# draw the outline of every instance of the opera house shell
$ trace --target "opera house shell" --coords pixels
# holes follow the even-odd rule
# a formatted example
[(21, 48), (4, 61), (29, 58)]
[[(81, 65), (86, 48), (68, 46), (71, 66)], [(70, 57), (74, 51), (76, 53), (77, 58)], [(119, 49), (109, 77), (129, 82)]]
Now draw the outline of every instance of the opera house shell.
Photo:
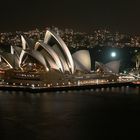
[(112, 73), (117, 74), (119, 73), (120, 65), (120, 60), (116, 61), (112, 61), (105, 64), (101, 63), (102, 62), (97, 62), (96, 60), (95, 64), (95, 68), (98, 72), (98, 70), (102, 72), (108, 73)]
[(23, 71), (23, 70), (26, 66), (27, 69), (29, 65), (38, 64), (44, 71), (48, 72), (52, 70), (56, 70), (60, 72), (61, 73), (66, 73), (73, 74), (78, 70), (88, 72), (92, 71), (91, 70), (91, 60), (90, 55), (88, 50), (80, 50), (71, 55), (71, 53), (68, 48), (64, 41), (55, 33), (49, 30), (47, 30), (45, 35), (44, 40), (40, 40), (36, 42), (28, 38), (27, 38), (23, 35), (21, 35), (22, 47), (16, 46), (11, 46), (11, 51), (10, 53), (4, 52), (0, 53), (0, 69), (2, 70), (13, 69), (17, 69)]
[(76, 69), (81, 71), (90, 72), (91, 70), (91, 59), (90, 54), (88, 50), (78, 50), (80, 51), (76, 51), (76, 52), (72, 54), (73, 60), (74, 60)]

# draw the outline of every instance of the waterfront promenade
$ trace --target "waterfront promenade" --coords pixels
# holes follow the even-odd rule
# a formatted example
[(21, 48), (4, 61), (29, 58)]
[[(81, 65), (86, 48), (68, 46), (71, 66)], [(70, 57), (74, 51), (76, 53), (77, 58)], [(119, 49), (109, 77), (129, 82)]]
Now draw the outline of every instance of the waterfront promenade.
[(10, 84), (5, 82), (1, 82), (0, 85), (0, 89), (3, 90), (11, 90), (28, 91), (32, 91), (30, 92), (36, 91), (34, 92), (43, 91), (61, 91), (65, 90), (65, 91), (69, 90), (84, 89), (94, 89), (99, 88), (99, 89), (103, 88), (118, 87), (138, 87), (140, 84), (140, 82), (138, 80), (128, 81), (110, 82), (96, 83), (87, 83), (79, 85), (79, 81), (78, 81), (74, 83), (64, 83), (61, 85), (57, 85), (47, 84), (45, 83), (40, 86), (39, 84), (31, 84), (27, 83), (23, 85), (22, 83), (22, 85), (18, 83), (10, 83)]

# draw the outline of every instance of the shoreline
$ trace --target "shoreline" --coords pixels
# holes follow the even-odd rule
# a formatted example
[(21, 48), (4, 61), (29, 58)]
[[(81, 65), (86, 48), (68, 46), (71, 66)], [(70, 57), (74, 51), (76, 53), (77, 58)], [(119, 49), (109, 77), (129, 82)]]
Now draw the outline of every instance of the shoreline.
[(109, 83), (105, 83), (97, 84), (93, 84), (77, 85), (73, 85), (57, 86), (46, 87), (44, 86), (36, 86), (36, 87), (29, 85), (31, 86), (27, 86), (11, 85), (7, 85), (4, 83), (2, 84), (1, 82), (0, 86), (0, 90), (5, 90), (20, 91), (36, 92), (42, 92), (49, 91), (47, 92), (54, 91), (61, 91), (76, 90), (82, 90), (91, 89), (104, 88), (119, 87), (128, 87), (126, 86), (133, 87), (138, 87), (140, 86), (140, 82), (113, 82)]

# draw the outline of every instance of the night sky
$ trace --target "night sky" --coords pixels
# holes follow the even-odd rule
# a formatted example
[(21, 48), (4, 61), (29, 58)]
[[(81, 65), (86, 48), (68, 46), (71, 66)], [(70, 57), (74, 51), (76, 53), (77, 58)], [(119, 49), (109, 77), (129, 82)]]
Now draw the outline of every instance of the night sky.
[(23, 30), (24, 31), (36, 28), (44, 28), (50, 26), (56, 26), (60, 28), (71, 28), (77, 31), (82, 31), (89, 32), (95, 29), (102, 29), (106, 28), (112, 31), (117, 31), (127, 33), (132, 33), (140, 35), (140, 1), (130, 0), (132, 1), (124, 0), (82, 0), (37, 0), (12, 0), (6, 1), (1, 1), (0, 14), (1, 14), (0, 27), (0, 32), (7, 31)]

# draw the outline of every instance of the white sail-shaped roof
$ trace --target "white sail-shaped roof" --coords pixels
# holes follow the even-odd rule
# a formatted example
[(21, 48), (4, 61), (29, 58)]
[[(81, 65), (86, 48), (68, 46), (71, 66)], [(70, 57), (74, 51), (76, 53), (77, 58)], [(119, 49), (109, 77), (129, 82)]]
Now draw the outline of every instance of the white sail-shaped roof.
[(108, 69), (114, 73), (119, 73), (120, 65), (120, 61), (119, 60), (117, 61), (112, 61), (108, 63), (105, 64), (105, 65)]
[(17, 46), (12, 46), (14, 51), (14, 55), (15, 55), (19, 58), (22, 51), (22, 48)]
[(95, 64), (95, 67), (98, 68), (102, 69), (104, 72), (111, 73), (119, 73), (120, 63), (119, 59), (118, 61), (112, 61), (105, 64), (101, 63), (102, 62), (97, 62), (96, 60)]
[(80, 50), (78, 51), (73, 54), (72, 55), (77, 71), (78, 70), (90, 72), (91, 70), (91, 59), (90, 54), (88, 50)]
[(47, 72), (48, 70), (49, 72), (49, 69), (45, 60), (41, 53), (37, 51), (33, 50), (29, 52), (27, 51), (22, 50), (22, 52), (20, 56), (20, 61), (19, 59), (20, 63), (20, 67), (23, 61), (23, 59), (26, 54), (31, 56), (41, 64), (43, 65)]
[(51, 37), (53, 37), (59, 45), (57, 46), (61, 48), (60, 49), (64, 57), (69, 69), (69, 72), (73, 74), (75, 70), (74, 67), (74, 63), (70, 52), (68, 48), (64, 42), (58, 35), (53, 32), (48, 30), (45, 35), (44, 42), (46, 44), (48, 44)]
[(23, 50), (29, 49), (28, 50), (30, 49), (31, 50), (35, 49), (34, 48), (35, 42), (31, 39), (26, 38), (25, 36), (21, 35), (22, 46)]
[(63, 67), (63, 71), (66, 72), (66, 71), (69, 72), (70, 72), (70, 71), (65, 58), (62, 52), (59, 48), (57, 44), (56, 44), (52, 46), (53, 49), (57, 54), (58, 55)]
[(4, 52), (0, 54), (1, 59), (1, 63), (3, 58), (4, 62), (8, 64), (9, 66), (9, 68), (15, 68), (19, 66), (18, 63), (18, 58), (14, 55), (10, 53), (6, 53)]
[[(60, 59), (57, 54), (53, 49), (51, 49), (53, 48), (48, 45), (40, 41), (36, 43), (35, 46), (35, 50), (38, 50), (41, 52), (39, 53), (43, 53), (42, 54), (46, 60), (46, 62), (47, 60), (50, 66), (50, 68), (56, 69), (62, 71), (60, 72), (64, 72), (63, 66), (60, 60)], [(39, 47), (42, 47), (44, 51), (41, 51), (39, 50), (41, 48)]]

